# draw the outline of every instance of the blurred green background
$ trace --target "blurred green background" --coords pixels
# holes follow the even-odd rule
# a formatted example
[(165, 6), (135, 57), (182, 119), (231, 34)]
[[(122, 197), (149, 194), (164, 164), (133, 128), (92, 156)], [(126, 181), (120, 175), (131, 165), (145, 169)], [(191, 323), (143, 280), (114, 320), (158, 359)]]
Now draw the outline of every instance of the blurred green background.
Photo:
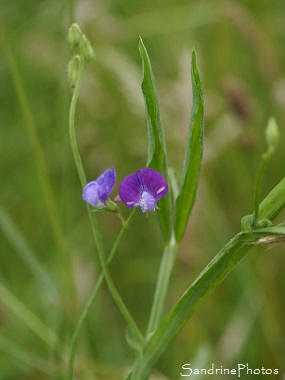
[[(0, 380), (62, 379), (72, 330), (100, 272), (99, 265), (77, 174), (69, 146), (67, 121), (70, 92), (66, 82), (66, 67), (70, 57), (66, 37), (70, 23), (76, 21), (93, 44), (98, 59), (86, 67), (76, 118), (76, 133), (88, 180), (94, 180), (106, 167), (116, 167), (118, 179), (146, 165), (147, 133), (143, 101), (140, 89), (141, 67), (137, 38), (142, 37), (149, 53), (156, 78), (165, 130), (169, 161), (179, 177), (181, 169), (191, 103), (190, 59), (192, 47), (196, 49), (204, 86), (205, 106), (205, 147), (201, 180), (196, 204), (178, 256), (170, 287), (167, 307), (170, 308), (208, 262), (240, 228), (240, 219), (253, 211), (253, 184), (260, 156), (265, 149), (264, 132), (269, 117), (275, 116), (280, 128), (280, 144), (267, 169), (262, 188), (263, 197), (284, 177), (285, 63), (285, 1), (196, 1), (80, 0), (76, 1), (2, 0), (0, 4), (1, 47), (0, 52), (0, 177), (1, 205), (0, 268)], [(272, 247), (254, 247), (239, 266), (204, 303), (157, 363), (153, 379), (178, 379), (182, 363), (189, 363), (198, 368), (210, 366), (236, 367), (238, 363), (248, 363), (251, 368), (279, 368), (278, 380), (285, 372), (285, 316), (284, 244)], [(163, 247), (156, 215), (145, 216), (138, 212), (111, 267), (111, 272), (124, 300), (142, 329), (146, 328), (160, 259)], [(76, 379), (120, 379), (135, 358), (125, 341), (125, 323), (104, 284), (81, 333), (77, 350)], [(120, 229), (120, 223), (114, 215), (99, 215), (100, 226), (108, 252)], [(37, 262), (30, 261), (31, 253)]]

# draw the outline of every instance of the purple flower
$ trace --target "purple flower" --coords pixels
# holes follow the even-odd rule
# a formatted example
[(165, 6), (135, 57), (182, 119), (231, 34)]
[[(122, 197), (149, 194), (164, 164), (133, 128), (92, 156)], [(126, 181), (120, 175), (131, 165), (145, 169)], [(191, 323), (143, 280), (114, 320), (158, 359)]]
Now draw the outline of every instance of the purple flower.
[(120, 185), (119, 195), (121, 200), (130, 208), (140, 206), (143, 213), (148, 212), (146, 210), (155, 211), (156, 205), (158, 200), (168, 193), (168, 186), (166, 181), (162, 175), (155, 170), (149, 168), (145, 168), (134, 173), (129, 175), (123, 179)]
[(113, 189), (115, 184), (116, 178), (116, 173), (114, 168), (110, 169), (106, 169), (96, 180), (89, 183), (84, 187), (82, 195), (83, 200), (92, 205), (100, 208), (105, 207), (106, 201)]

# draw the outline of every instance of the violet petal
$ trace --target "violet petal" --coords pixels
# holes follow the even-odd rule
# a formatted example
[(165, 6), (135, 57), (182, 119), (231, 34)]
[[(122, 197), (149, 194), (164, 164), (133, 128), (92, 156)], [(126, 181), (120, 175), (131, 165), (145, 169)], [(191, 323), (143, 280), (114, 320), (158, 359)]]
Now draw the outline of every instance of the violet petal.
[(82, 196), (83, 200), (92, 205), (96, 207), (100, 207), (104, 206), (104, 204), (101, 200), (100, 198), (99, 187), (98, 183), (95, 181), (91, 181), (93, 182), (88, 183), (84, 188)]
[(116, 173), (114, 168), (110, 169), (108, 169), (103, 172), (96, 180), (96, 181), (100, 187), (99, 194), (100, 192), (100, 198), (105, 204), (105, 202), (114, 188), (116, 180)]
[(128, 207), (133, 208), (139, 205), (141, 196), (140, 187), (140, 183), (138, 178), (137, 173), (134, 173), (129, 175), (123, 179), (120, 185), (119, 194), (121, 201), (123, 201)]
[(114, 187), (116, 179), (116, 173), (114, 168), (110, 169), (106, 169), (96, 180), (89, 183), (84, 187), (82, 195), (83, 200), (92, 205), (96, 207), (104, 207), (107, 199), (111, 193)]
[(140, 182), (144, 184), (144, 191), (146, 191), (150, 193), (157, 200), (161, 198), (168, 193), (168, 186), (166, 181), (162, 175), (162, 174), (155, 170), (150, 168), (144, 168), (137, 172), (138, 175), (140, 179)]
[(129, 208), (133, 208), (140, 205), (143, 212), (145, 212), (148, 210), (155, 211), (157, 200), (164, 196), (168, 191), (168, 187), (167, 183), (164, 178), (160, 173), (153, 169), (148, 168), (144, 168), (135, 173), (133, 173), (123, 179), (120, 186), (120, 198)]

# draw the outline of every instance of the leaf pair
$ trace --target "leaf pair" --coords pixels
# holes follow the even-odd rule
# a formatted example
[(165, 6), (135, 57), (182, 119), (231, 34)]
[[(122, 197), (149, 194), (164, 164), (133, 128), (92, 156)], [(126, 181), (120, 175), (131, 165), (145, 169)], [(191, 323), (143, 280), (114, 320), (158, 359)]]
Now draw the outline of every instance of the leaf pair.
[[(181, 182), (177, 198), (175, 199), (174, 216), (174, 224), (173, 228), (176, 242), (180, 242), (184, 234), (195, 199), (199, 178), (203, 148), (203, 116), (204, 112), (202, 86), (201, 80), (197, 66), (195, 49), (192, 51), (191, 74), (193, 99), (186, 145), (186, 149)], [(147, 165), (161, 172), (168, 181), (167, 156), (163, 128), (159, 109), (159, 105), (154, 78), (148, 54), (142, 40), (140, 38), (139, 48), (143, 65), (143, 73), (142, 90), (144, 96), (148, 130), (148, 158)], [(160, 200), (160, 205), (159, 216), (165, 241), (169, 242), (171, 236), (172, 222), (170, 196), (168, 195)]]

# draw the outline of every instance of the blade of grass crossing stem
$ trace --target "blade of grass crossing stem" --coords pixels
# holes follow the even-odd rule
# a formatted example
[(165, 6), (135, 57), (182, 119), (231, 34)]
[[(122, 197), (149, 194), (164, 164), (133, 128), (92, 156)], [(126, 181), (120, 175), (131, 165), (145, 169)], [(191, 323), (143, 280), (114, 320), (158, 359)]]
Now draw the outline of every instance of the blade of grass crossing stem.
[[(194, 282), (186, 291), (166, 316), (157, 329), (147, 342), (144, 349), (135, 362), (133, 367), (131, 379), (140, 380), (144, 380), (150, 371), (153, 365), (172, 340), (183, 327), (189, 319), (201, 302), (210, 294), (237, 265), (248, 251), (259, 239), (271, 236), (285, 236), (285, 227), (278, 227), (267, 228), (239, 233), (222, 249), (204, 269)], [(285, 207), (285, 178), (268, 194), (261, 204), (259, 209), (263, 218), (272, 219)]]
[[(42, 373), (50, 376), (54, 376), (56, 372), (56, 369), (53, 364), (48, 361), (36, 356), (34, 353), (28, 353), (27, 348), (17, 344), (11, 340), (8, 339), (0, 335), (0, 351), (5, 352), (16, 359), (16, 363), (22, 362), (30, 367), (34, 368)], [(0, 374), (3, 376), (3, 373)]]
[(35, 253), (29, 245), (25, 238), (14, 222), (8, 214), (3, 208), (0, 203), (0, 228), (4, 236), (5, 236), (29, 269), (34, 275), (37, 278), (38, 282), (42, 284), (47, 291), (49, 297), (53, 300), (58, 300), (59, 294), (52, 280), (40, 262), (39, 262)]
[[(155, 83), (154, 77), (149, 57), (146, 49), (143, 43), (142, 39), (139, 40), (139, 49), (142, 61), (143, 73), (143, 78), (141, 86), (144, 97), (148, 132), (148, 155), (147, 166), (152, 168), (162, 173), (168, 182), (167, 162), (166, 149), (165, 144), (164, 133), (160, 114), (158, 98)], [(170, 197), (168, 193), (166, 196), (161, 199), (158, 204), (159, 208), (158, 213), (164, 238), (167, 243), (170, 239), (171, 235), (170, 228)]]
[(176, 203), (174, 225), (176, 240), (179, 242), (182, 238), (186, 228), (188, 221), (195, 199), (199, 179), (203, 149), (203, 122), (204, 110), (203, 101), (202, 84), (196, 61), (196, 54), (194, 49), (192, 52), (191, 72), (192, 88), (193, 100), (188, 131), (185, 156), (184, 161), (182, 179), (178, 197), (177, 196)]
[(59, 344), (59, 337), (47, 326), (31, 311), (15, 296), (0, 282), (0, 299), (4, 305), (8, 308), (20, 319), (50, 347), (52, 348)]
[(257, 230), (250, 233), (239, 233), (220, 251), (183, 295), (177, 303), (171, 310), (148, 341), (145, 346), (144, 350), (135, 362), (132, 373), (131, 379), (140, 380), (144, 380), (151, 369), (153, 365), (172, 340), (183, 327), (202, 301), (215, 289), (240, 261), (258, 238), (276, 235), (285, 234), (285, 230), (276, 229), (276, 230), (268, 228), (262, 232)]

